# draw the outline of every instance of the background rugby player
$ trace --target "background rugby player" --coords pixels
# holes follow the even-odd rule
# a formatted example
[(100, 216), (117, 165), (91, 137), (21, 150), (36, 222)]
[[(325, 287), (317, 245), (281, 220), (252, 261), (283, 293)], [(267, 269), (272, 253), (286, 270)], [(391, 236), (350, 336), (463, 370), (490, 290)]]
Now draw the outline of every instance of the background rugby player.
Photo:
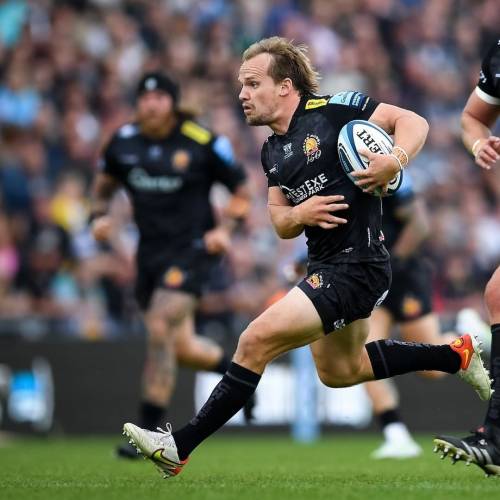
[[(431, 266), (422, 253), (422, 243), (427, 239), (430, 231), (426, 207), (423, 200), (414, 192), (409, 172), (405, 172), (402, 187), (392, 196), (383, 199), (383, 224), (384, 244), (391, 254), (392, 282), (389, 292), (383, 303), (373, 311), (370, 320), (370, 330), (369, 341), (389, 338), (396, 324), (403, 341), (437, 344), (453, 341), (457, 336), (452, 333), (441, 336), (439, 318), (432, 311), (432, 271)], [(365, 387), (373, 405), (373, 410), (379, 421), (385, 438), (384, 443), (372, 454), (373, 458), (407, 458), (418, 456), (422, 451), (421, 447), (413, 440), (406, 426), (402, 421), (398, 406), (397, 388), (389, 380), (368, 382)], [(421, 375), (431, 378), (439, 378), (446, 373), (435, 371), (422, 371)]]
[[(471, 435), (462, 439), (446, 436), (438, 436), (435, 440), (436, 446), (435, 451), (443, 450), (443, 456), (449, 453), (453, 461), (464, 460), (477, 464), (488, 474), (500, 475), (500, 267), (497, 268), (486, 286), (484, 297), (492, 332), (490, 363), (490, 372), (493, 380), (492, 387), (494, 391), (487, 410), (484, 425)], [(478, 166), (488, 170), (498, 165), (500, 157), (500, 137), (493, 135), (491, 129), (500, 115), (500, 33), (483, 59), (479, 80), (475, 89), (471, 94), (462, 113), (462, 136), (465, 146), (473, 155)]]
[[(144, 314), (143, 318), (148, 332), (140, 420), (145, 428), (155, 429), (161, 422), (175, 385), (176, 357), (178, 362), (194, 368), (225, 373), (230, 363), (220, 346), (194, 334), (194, 311), (211, 271), (230, 244), (230, 234), (235, 222), (245, 216), (249, 203), (244, 171), (234, 159), (230, 141), (222, 136), (218, 137), (184, 116), (178, 109), (179, 91), (177, 84), (161, 72), (145, 74), (138, 84), (136, 114), (136, 122), (123, 125), (114, 135), (102, 156), (101, 167), (93, 186), (92, 229), (96, 240), (107, 240), (113, 229), (113, 221), (107, 213), (110, 199), (117, 189), (123, 186), (129, 194), (140, 237), (136, 258), (137, 264), (136, 297)], [(209, 197), (211, 186), (216, 182), (224, 184), (233, 193), (225, 211), (224, 221), (217, 225)], [(136, 456), (135, 450), (129, 445), (122, 445), (117, 452), (123, 456)]]

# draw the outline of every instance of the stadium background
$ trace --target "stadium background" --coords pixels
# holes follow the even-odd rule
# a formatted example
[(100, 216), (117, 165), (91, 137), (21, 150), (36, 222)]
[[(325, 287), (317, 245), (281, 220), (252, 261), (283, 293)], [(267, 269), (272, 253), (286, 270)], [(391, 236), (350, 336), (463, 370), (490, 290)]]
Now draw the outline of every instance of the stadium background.
[[(276, 34), (309, 44), (310, 55), (323, 76), (320, 87), (325, 94), (356, 88), (379, 100), (409, 108), (428, 118), (431, 128), (427, 144), (410, 168), (415, 184), (430, 207), (432, 234), (425, 251), (434, 264), (434, 303), (444, 326), (452, 326), (457, 310), (474, 306), (483, 316), (482, 289), (500, 259), (500, 175), (476, 168), (459, 139), (459, 114), (478, 77), (480, 56), (500, 25), (500, 11), (497, 0), (322, 0), (300, 1), (149, 0), (7, 1), (0, 2), (0, 383), (1, 429), (83, 432), (109, 431), (133, 412), (138, 391), (143, 331), (132, 296), (134, 273), (130, 252), (136, 237), (126, 201), (118, 196), (112, 213), (126, 228), (118, 238), (126, 244), (97, 247), (88, 233), (89, 187), (100, 149), (116, 128), (132, 117), (135, 83), (143, 70), (161, 68), (175, 76), (182, 85), (182, 106), (195, 112), (203, 125), (228, 136), (249, 174), (254, 195), (253, 210), (244, 229), (235, 238), (226, 269), (203, 304), (200, 329), (227, 345), (234, 345), (244, 325), (289, 286), (290, 266), (304, 242), (279, 241), (271, 229), (266, 208), (267, 185), (260, 164), (260, 147), (269, 131), (245, 126), (239, 103), (236, 76), (242, 50), (259, 37)], [(403, 405), (412, 427), (435, 430), (437, 416), (440, 428), (472, 425), (482, 409), (473, 398), (463, 400), (459, 417), (444, 410), (463, 396), (451, 380), (430, 384), (412, 378), (403, 379)], [(191, 413), (192, 375), (183, 372), (176, 397), (183, 409), (179, 416)], [(54, 398), (56, 421), (46, 420)], [(422, 405), (419, 396), (440, 405)], [(216, 191), (214, 202), (223, 201), (224, 194)]]

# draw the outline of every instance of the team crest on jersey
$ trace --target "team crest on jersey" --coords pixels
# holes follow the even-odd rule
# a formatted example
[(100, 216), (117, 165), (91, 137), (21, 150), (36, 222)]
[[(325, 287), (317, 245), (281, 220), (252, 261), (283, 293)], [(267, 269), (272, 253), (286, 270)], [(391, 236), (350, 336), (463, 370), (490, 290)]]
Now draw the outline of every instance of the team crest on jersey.
[(175, 170), (180, 171), (185, 171), (188, 167), (190, 163), (191, 157), (189, 152), (185, 150), (177, 150), (173, 155), (171, 161), (172, 166)]
[(303, 143), (303, 150), (305, 155), (307, 159), (307, 164), (308, 164), (319, 158), (321, 155), (320, 144), (320, 140), (318, 136), (314, 134), (308, 134), (305, 139)]
[(421, 301), (416, 298), (411, 296), (406, 296), (403, 302), (402, 309), (404, 317), (411, 318), (417, 316), (421, 313), (423, 307)]
[(164, 283), (169, 287), (176, 288), (182, 285), (185, 279), (184, 272), (179, 268), (175, 266), (169, 268), (166, 272), (164, 276)]
[(323, 279), (322, 275), (318, 273), (315, 273), (306, 278), (306, 282), (314, 289), (322, 288), (323, 284)]

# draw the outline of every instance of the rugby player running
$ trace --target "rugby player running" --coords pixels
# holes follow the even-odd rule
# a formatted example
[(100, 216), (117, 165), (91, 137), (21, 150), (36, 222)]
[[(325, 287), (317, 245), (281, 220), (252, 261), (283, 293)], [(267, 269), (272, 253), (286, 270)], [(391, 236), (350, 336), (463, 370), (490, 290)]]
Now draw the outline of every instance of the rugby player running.
[[(300, 346), (310, 345), (319, 377), (329, 387), (344, 387), (375, 379), (382, 379), (417, 370), (435, 370), (458, 374), (476, 389), (482, 399), (490, 398), (489, 380), (472, 338), (468, 335), (462, 337), (462, 346), (413, 344), (382, 340), (366, 344), (370, 312), (387, 294), (391, 279), (389, 256), (381, 240), (381, 199), (369, 193), (378, 187), (384, 187), (407, 162), (417, 154), (425, 141), (428, 125), (423, 118), (407, 110), (377, 102), (358, 92), (346, 92), (332, 96), (317, 96), (318, 76), (306, 55), (305, 49), (278, 36), (256, 42), (244, 52), (238, 78), (242, 86), (239, 96), (247, 122), (251, 126), (269, 125), (273, 132), (262, 148), (262, 163), (268, 179), (268, 205), (272, 223), (279, 238), (293, 238), (305, 232), (308, 245), (308, 276), (253, 321), (240, 336), (232, 364), (197, 415), (185, 426), (173, 432), (169, 424), (160, 432), (150, 432), (130, 423), (124, 424), (124, 432), (138, 449), (155, 464), (165, 477), (177, 475), (183, 468), (191, 452), (203, 441), (225, 424), (245, 403), (255, 390), (267, 364), (281, 354)], [(370, 167), (359, 175), (358, 187), (351, 182), (341, 168), (337, 151), (337, 137), (343, 125), (353, 119), (368, 119), (394, 135), (395, 147), (390, 155), (369, 154)]]
[[(486, 286), (484, 296), (492, 332), (490, 363), (490, 370), (492, 377), (492, 387), (494, 392), (490, 400), (483, 425), (472, 434), (464, 438), (458, 438), (450, 436), (439, 436), (434, 440), (436, 453), (440, 450), (442, 459), (449, 454), (454, 464), (457, 460), (464, 460), (467, 464), (474, 463), (483, 469), (487, 475), (500, 475), (500, 267), (497, 267)], [(480, 76), (476, 87), (470, 95), (462, 114), (462, 138), (465, 146), (473, 155), (478, 166), (487, 170), (497, 166), (500, 158), (500, 138), (492, 134), (491, 130), (500, 115), (500, 35), (499, 33), (482, 61)]]
[[(194, 334), (194, 314), (198, 299), (209, 279), (211, 271), (229, 247), (231, 231), (248, 210), (249, 196), (243, 169), (235, 160), (229, 139), (215, 135), (188, 118), (178, 109), (179, 86), (161, 71), (144, 74), (137, 87), (136, 121), (119, 128), (105, 149), (100, 162), (101, 168), (93, 181), (92, 230), (96, 240), (107, 240), (115, 229), (108, 213), (109, 201), (119, 187), (124, 187), (130, 197), (140, 237), (136, 258), (137, 265), (136, 297), (142, 310), (147, 332), (147, 350), (142, 383), (142, 400), (139, 411), (143, 428), (154, 429), (162, 422), (175, 385), (176, 362), (196, 369), (226, 373), (231, 360), (218, 345), (208, 339)], [(232, 194), (226, 207), (224, 219), (217, 225), (209, 197), (213, 183), (224, 184)], [(138, 457), (135, 449), (127, 443), (117, 448), (118, 455), (129, 458)]]

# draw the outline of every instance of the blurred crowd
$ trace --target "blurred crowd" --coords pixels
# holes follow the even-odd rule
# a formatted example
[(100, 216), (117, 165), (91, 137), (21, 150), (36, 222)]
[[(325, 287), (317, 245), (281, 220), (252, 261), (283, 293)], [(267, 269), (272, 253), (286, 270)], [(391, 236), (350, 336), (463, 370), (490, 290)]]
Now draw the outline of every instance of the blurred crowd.
[[(459, 122), (461, 111), (478, 78), (481, 55), (500, 27), (498, 0), (78, 0), (4, 0), (0, 2), (0, 333), (14, 333), (36, 338), (46, 333), (93, 339), (141, 332), (133, 297), (135, 233), (126, 196), (118, 196), (111, 210), (123, 228), (116, 243), (103, 247), (94, 242), (88, 231), (89, 189), (101, 149), (116, 128), (133, 117), (135, 85), (143, 70), (164, 69), (181, 82), (181, 106), (196, 113), (201, 124), (229, 137), (250, 178), (254, 196), (252, 212), (243, 230), (236, 235), (223, 280), (215, 280), (212, 293), (206, 296), (201, 308), (208, 316), (223, 317), (231, 309), (242, 324), (259, 312), (287, 285), (288, 270), (304, 241), (279, 241), (270, 226), (266, 206), (267, 184), (260, 165), (260, 148), (270, 130), (246, 126), (238, 101), (237, 75), (242, 50), (259, 38), (276, 34), (307, 44), (312, 59), (322, 75), (321, 92), (330, 94), (343, 90), (358, 89), (377, 99), (414, 110), (430, 120), (430, 134), (425, 148), (410, 168), (417, 189), (429, 204), (433, 234), (425, 250), (435, 265), (435, 302), (439, 312), (450, 315), (465, 306), (481, 307), (481, 290), (500, 258), (500, 173), (479, 170), (461, 144)], [(214, 204), (223, 203), (224, 192), (214, 192)]]

